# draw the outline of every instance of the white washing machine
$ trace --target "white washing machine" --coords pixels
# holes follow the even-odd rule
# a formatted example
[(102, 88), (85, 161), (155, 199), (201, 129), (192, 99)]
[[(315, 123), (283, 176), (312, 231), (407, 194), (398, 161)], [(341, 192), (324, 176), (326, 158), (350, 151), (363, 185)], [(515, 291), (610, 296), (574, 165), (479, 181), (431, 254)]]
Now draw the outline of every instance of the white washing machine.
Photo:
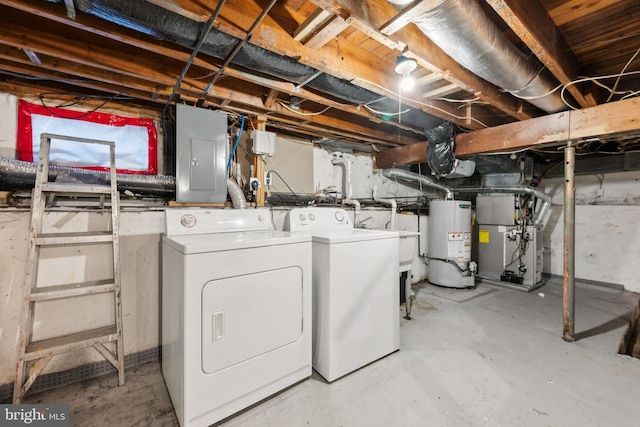
[(313, 244), (313, 368), (329, 382), (333, 381), (399, 349), (399, 237), (397, 232), (355, 229), (345, 210), (336, 208), (294, 208), (285, 216), (284, 229), (300, 235), (311, 234)]
[(227, 210), (221, 209), (166, 209), (166, 234), (163, 238), (162, 331), (162, 371), (180, 426), (209, 426), (311, 375), (311, 237), (272, 230), (270, 212), (266, 209)]

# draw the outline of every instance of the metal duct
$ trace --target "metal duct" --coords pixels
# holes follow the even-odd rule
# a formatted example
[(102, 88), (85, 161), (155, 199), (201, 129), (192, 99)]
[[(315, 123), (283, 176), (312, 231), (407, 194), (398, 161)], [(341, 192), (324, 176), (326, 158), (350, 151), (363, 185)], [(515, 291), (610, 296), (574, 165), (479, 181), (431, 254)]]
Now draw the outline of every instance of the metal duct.
[(548, 214), (553, 197), (535, 188), (523, 186), (500, 186), (498, 187), (457, 187), (450, 189), (456, 193), (503, 193), (528, 194), (539, 199), (544, 203), (537, 209), (533, 218), (533, 225), (539, 229), (543, 229), (548, 218), (547, 214)]
[(423, 175), (402, 169), (393, 168), (393, 169), (382, 169), (382, 175), (388, 178), (395, 178), (407, 181), (420, 183), (425, 186), (432, 188), (445, 193), (447, 201), (453, 199), (453, 193), (450, 187), (437, 183)]
[[(411, 21), (448, 55), (476, 75), (550, 113), (567, 109), (558, 91), (552, 92), (558, 84), (549, 72), (538, 62), (526, 56), (511, 43), (489, 19), (476, 0), (442, 0), (439, 4)], [(407, 0), (389, 0), (390, 3), (399, 8), (407, 5)]]
[[(120, 191), (129, 190), (136, 193), (164, 196), (169, 196), (175, 194), (175, 178), (171, 176), (159, 175), (152, 175), (123, 174), (117, 173), (117, 186)], [(0, 157), (0, 189), (11, 190), (18, 188), (34, 188), (37, 164), (4, 157)], [(77, 179), (88, 182), (108, 183), (110, 178), (108, 172), (88, 170), (64, 166), (50, 165), (49, 170), (49, 181), (55, 181), (59, 175), (72, 175)]]

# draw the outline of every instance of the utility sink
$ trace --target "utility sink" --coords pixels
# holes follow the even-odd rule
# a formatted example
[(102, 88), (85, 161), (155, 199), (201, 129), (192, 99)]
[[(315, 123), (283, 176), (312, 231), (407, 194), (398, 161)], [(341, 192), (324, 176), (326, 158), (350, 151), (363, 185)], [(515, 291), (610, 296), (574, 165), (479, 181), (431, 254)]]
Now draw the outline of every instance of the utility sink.
[(411, 270), (411, 266), (413, 261), (415, 257), (415, 252), (417, 244), (417, 240), (419, 236), (418, 232), (409, 231), (405, 231), (399, 230), (399, 256), (400, 272)]

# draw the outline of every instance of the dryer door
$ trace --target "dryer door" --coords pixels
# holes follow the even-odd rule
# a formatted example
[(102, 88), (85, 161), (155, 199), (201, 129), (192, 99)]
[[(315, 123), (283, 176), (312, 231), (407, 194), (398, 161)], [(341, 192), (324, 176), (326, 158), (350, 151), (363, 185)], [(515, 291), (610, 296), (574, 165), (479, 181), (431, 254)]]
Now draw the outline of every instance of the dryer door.
[(209, 281), (204, 285), (202, 293), (202, 371), (210, 374), (285, 346), (297, 341), (302, 336), (303, 304), (303, 274), (299, 266), (280, 269)]

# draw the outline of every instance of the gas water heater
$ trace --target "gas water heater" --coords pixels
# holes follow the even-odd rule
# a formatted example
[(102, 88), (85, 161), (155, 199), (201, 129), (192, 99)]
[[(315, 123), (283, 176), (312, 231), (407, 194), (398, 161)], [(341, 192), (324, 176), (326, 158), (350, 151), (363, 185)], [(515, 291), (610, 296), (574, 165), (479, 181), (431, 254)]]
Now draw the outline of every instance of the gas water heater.
[(447, 200), (432, 200), (429, 205), (428, 234), (428, 269), (427, 274), (429, 282), (436, 285), (455, 288), (465, 288), (475, 286), (475, 278), (476, 264), (471, 259), (471, 244), (472, 240), (471, 225), (471, 202), (467, 201)]

